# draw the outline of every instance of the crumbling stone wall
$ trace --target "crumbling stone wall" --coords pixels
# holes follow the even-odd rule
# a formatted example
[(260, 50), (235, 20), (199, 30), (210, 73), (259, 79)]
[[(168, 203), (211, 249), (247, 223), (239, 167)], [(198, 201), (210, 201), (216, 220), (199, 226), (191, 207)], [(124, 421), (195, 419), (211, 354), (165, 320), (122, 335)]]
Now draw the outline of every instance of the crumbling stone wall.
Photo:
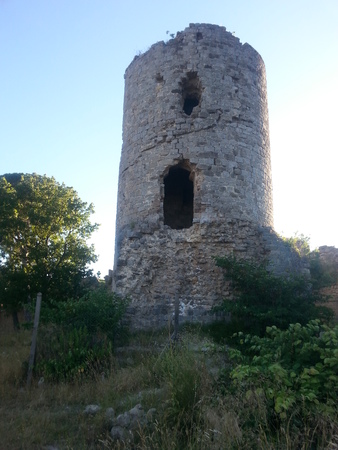
[[(338, 248), (331, 246), (322, 246), (318, 248), (320, 259), (324, 266), (333, 276), (337, 277), (338, 273)], [(329, 301), (325, 305), (333, 310), (335, 315), (335, 319), (338, 320), (338, 284), (333, 285), (322, 289), (321, 293), (330, 297)]]
[(228, 292), (221, 271), (215, 265), (213, 257), (233, 252), (260, 259), (268, 258), (275, 271), (291, 270), (297, 258), (282, 242), (273, 231), (272, 181), (271, 177), (268, 114), (265, 69), (262, 58), (249, 44), (243, 44), (223, 27), (204, 24), (192, 24), (173, 39), (153, 45), (146, 53), (136, 57), (126, 70), (123, 129), (123, 144), (120, 164), (113, 289), (131, 298), (131, 311), (135, 326), (144, 327), (165, 325), (173, 309), (174, 295), (180, 296), (182, 314), (190, 320), (206, 320), (212, 305)]

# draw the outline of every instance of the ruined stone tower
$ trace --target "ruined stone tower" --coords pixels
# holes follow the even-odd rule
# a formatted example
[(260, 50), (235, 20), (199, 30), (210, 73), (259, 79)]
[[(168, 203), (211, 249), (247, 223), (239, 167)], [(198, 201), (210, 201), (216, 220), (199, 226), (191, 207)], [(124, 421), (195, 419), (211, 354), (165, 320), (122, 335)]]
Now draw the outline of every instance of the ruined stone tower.
[(174, 297), (178, 294), (181, 304), (181, 314), (189, 320), (205, 320), (212, 305), (224, 296), (226, 288), (221, 271), (215, 266), (213, 257), (235, 252), (255, 257), (271, 256), (275, 250), (275, 236), (272, 230), (273, 220), (268, 115), (265, 69), (262, 58), (249, 44), (243, 44), (223, 27), (204, 24), (192, 24), (170, 41), (156, 43), (145, 53), (135, 58), (126, 70), (123, 127), (123, 145), (120, 165), (115, 247), (114, 290), (131, 299), (131, 311), (137, 326), (165, 325), (173, 310)]

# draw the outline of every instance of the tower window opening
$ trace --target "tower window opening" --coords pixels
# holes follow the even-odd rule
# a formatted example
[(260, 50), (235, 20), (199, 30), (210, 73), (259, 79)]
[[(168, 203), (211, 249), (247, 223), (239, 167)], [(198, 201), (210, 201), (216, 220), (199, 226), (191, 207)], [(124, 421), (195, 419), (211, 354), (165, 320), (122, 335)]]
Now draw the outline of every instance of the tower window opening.
[(191, 115), (195, 107), (199, 106), (201, 99), (201, 93), (202, 91), (201, 84), (196, 72), (189, 72), (186, 77), (182, 79), (181, 86), (182, 86), (183, 102), (183, 110), (186, 115)]
[(163, 204), (164, 212), (164, 224), (169, 226), (173, 229), (183, 229), (191, 227), (193, 222), (193, 216), (194, 190), (193, 181), (190, 180), (190, 171), (181, 167), (174, 166), (170, 169), (168, 174), (164, 179), (164, 200)]
[(185, 97), (183, 108), (184, 112), (188, 115), (191, 115), (192, 112), (194, 107), (198, 106), (199, 102), (199, 99), (195, 97), (187, 97), (186, 99)]

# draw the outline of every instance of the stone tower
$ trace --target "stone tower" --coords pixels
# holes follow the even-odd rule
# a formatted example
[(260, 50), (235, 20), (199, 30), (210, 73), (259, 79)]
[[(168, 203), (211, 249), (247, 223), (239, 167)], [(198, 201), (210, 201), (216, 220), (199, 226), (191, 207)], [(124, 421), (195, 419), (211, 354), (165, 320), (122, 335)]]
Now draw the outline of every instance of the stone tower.
[(265, 67), (261, 56), (248, 44), (243, 44), (223, 27), (204, 24), (192, 24), (170, 41), (156, 43), (145, 53), (135, 58), (125, 72), (125, 86), (122, 153), (120, 163), (113, 284), (115, 291), (131, 298), (131, 312), (136, 326), (144, 327), (165, 325), (173, 310), (174, 295), (179, 295), (182, 316), (190, 320), (205, 321), (212, 305), (224, 296), (226, 288), (222, 274), (215, 264), (213, 257), (235, 252), (258, 258), (272, 255), (271, 241), (276, 238), (272, 230), (273, 216), (267, 97)]

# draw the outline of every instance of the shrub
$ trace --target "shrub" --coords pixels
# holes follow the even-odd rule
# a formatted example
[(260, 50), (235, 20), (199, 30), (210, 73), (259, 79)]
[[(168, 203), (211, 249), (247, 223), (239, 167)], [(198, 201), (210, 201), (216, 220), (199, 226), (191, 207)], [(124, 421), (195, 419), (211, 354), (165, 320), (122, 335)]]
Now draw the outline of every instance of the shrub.
[[(259, 386), (263, 385), (268, 397), (273, 399), (275, 411), (282, 414), (286, 411), (296, 402), (301, 401), (302, 405), (309, 409), (313, 408), (317, 409), (319, 404), (321, 410), (333, 411), (331, 407), (338, 399), (338, 326), (332, 327), (322, 324), (317, 319), (303, 326), (298, 323), (289, 325), (288, 329), (283, 331), (274, 326), (267, 328), (265, 337), (261, 337), (239, 333), (234, 334), (234, 338), (238, 338), (240, 342), (244, 347), (244, 351), (234, 350), (230, 354), (233, 360), (240, 362), (232, 372), (231, 376), (233, 380), (243, 381), (248, 379), (254, 386), (259, 378)], [(284, 402), (280, 392), (293, 392), (288, 401)], [(323, 404), (327, 405), (323, 410)]]
[(86, 376), (109, 371), (110, 367), (114, 340), (117, 334), (121, 332), (121, 320), (127, 303), (103, 287), (89, 292), (83, 297), (79, 299), (70, 299), (66, 301), (60, 301), (43, 304), (41, 310), (41, 321), (42, 325), (39, 330), (39, 334), (37, 354), (37, 363), (35, 367), (35, 373), (55, 381), (81, 379)]
[(223, 394), (229, 406), (235, 397), (239, 406), (236, 411), (243, 431), (247, 434), (263, 432), (266, 440), (271, 444), (275, 441), (276, 447), (266, 448), (325, 448), (337, 432), (338, 368), (338, 327), (330, 327), (315, 320), (306, 325), (292, 324), (284, 331), (274, 326), (268, 327), (264, 338), (239, 332), (233, 336), (239, 348), (229, 350), (229, 355), (235, 365), (230, 371), (222, 371), (220, 380)]
[(87, 294), (79, 299), (69, 299), (65, 301), (51, 301), (47, 304), (43, 304), (41, 311), (41, 322), (47, 324), (52, 324), (60, 326), (64, 328), (87, 328), (89, 334), (94, 334), (99, 332), (104, 334), (112, 341), (117, 334), (122, 331), (121, 320), (126, 308), (127, 302), (119, 297), (114, 293), (109, 291), (103, 286), (96, 289), (88, 291)]
[(303, 257), (305, 256), (309, 256), (311, 252), (310, 247), (310, 238), (305, 236), (306, 235), (296, 233), (294, 236), (290, 237), (287, 238), (283, 237), (282, 238), (284, 242), (301, 256)]
[(317, 290), (327, 286), (330, 286), (337, 283), (338, 279), (338, 275), (336, 265), (332, 262), (321, 260), (318, 248), (312, 251), (310, 249), (310, 239), (302, 234), (297, 233), (292, 237), (286, 238), (282, 238), (287, 245), (288, 245), (303, 258), (305, 257), (308, 261), (310, 270), (312, 287)]
[(265, 264), (260, 264), (245, 260), (239, 260), (231, 256), (216, 259), (217, 265), (225, 269), (225, 277), (231, 281), (235, 299), (225, 299), (219, 308), (231, 314), (234, 318), (244, 321), (250, 330), (260, 335), (264, 333), (267, 326), (275, 325), (281, 328), (286, 329), (290, 323), (299, 323), (304, 324), (313, 319), (322, 318), (328, 320), (332, 317), (332, 311), (324, 306), (319, 306), (318, 302), (324, 303), (325, 298), (317, 292), (311, 289), (310, 279), (301, 275), (278, 276), (268, 271)]
[[(265, 337), (261, 337), (237, 333), (233, 336), (244, 350), (230, 350), (230, 356), (237, 365), (230, 371), (230, 379), (237, 394), (241, 392), (245, 400), (258, 399), (267, 405), (270, 429), (287, 429), (291, 432), (307, 429), (316, 431), (317, 444), (330, 427), (337, 419), (338, 383), (338, 326), (331, 328), (316, 321), (309, 322), (305, 327), (299, 324), (291, 324), (287, 330), (283, 331), (274, 326), (267, 328)], [(228, 377), (224, 381), (229, 382)]]
[(80, 328), (75, 328), (72, 330), (59, 327), (52, 329), (47, 329), (43, 330), (43, 342), (39, 346), (38, 360), (35, 369), (36, 373), (44, 376), (45, 380), (64, 381), (80, 380), (98, 374), (108, 373), (110, 369), (112, 352), (112, 344), (104, 336), (97, 340), (93, 340), (86, 327)]
[(320, 257), (320, 254), (318, 250), (314, 250), (314, 251), (310, 253), (308, 257), (309, 259), (311, 278), (312, 285), (314, 289), (318, 290), (324, 287), (331, 286), (338, 282), (338, 275), (336, 265), (328, 262), (323, 262)]

